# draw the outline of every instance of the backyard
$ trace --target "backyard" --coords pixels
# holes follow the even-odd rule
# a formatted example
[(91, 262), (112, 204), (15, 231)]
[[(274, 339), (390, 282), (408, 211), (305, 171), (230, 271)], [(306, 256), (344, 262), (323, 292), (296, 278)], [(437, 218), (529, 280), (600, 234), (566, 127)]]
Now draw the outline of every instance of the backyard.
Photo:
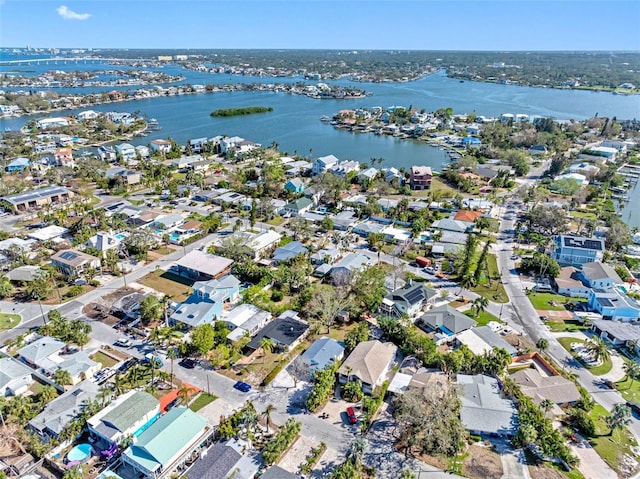
[(583, 302), (587, 299), (579, 298), (572, 298), (552, 293), (534, 292), (530, 292), (528, 296), (534, 308), (539, 311), (566, 311), (566, 304), (578, 301)]
[(477, 322), (477, 326), (484, 326), (493, 321), (493, 322), (504, 323), (501, 320), (487, 311), (481, 311), (476, 317), (475, 310), (471, 309), (463, 313)]
[(89, 358), (101, 364), (103, 368), (109, 367), (113, 367), (118, 361), (101, 351), (98, 351)]
[(169, 295), (174, 302), (183, 302), (191, 294), (193, 282), (186, 279), (180, 276), (167, 272), (161, 270), (157, 270), (148, 274), (139, 280), (138, 282), (159, 292)]
[(572, 349), (572, 345), (575, 343), (586, 345), (587, 341), (585, 340), (569, 337), (560, 337), (556, 339), (569, 353), (589, 370), (593, 375), (600, 376), (608, 373), (612, 368), (612, 362), (611, 358), (604, 359), (601, 364), (595, 366), (591, 366), (586, 363), (581, 356)]
[(16, 314), (0, 313), (0, 330), (11, 329), (16, 326), (20, 323), (20, 315)]

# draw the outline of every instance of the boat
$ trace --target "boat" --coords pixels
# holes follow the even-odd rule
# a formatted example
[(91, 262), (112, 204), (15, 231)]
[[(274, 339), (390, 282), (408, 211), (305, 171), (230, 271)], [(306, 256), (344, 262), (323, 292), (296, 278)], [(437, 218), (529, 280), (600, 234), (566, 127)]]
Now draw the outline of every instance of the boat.
[(324, 115), (319, 119), (323, 122), (325, 122), (325, 123), (330, 121), (330, 120), (329, 116), (325, 115)]
[(636, 233), (635, 233), (632, 238), (633, 243), (638, 244), (640, 245), (640, 232)]

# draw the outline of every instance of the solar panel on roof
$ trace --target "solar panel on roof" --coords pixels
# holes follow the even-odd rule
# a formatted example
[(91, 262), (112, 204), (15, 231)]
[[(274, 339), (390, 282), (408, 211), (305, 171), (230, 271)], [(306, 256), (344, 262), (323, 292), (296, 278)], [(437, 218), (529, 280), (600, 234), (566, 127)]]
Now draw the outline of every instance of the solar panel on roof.
[(78, 257), (78, 254), (74, 252), (70, 251), (67, 251), (60, 254), (60, 256), (61, 258), (69, 260), (72, 260)]
[(418, 300), (423, 298), (423, 296), (422, 292), (420, 288), (416, 288), (412, 290), (410, 290), (406, 295), (405, 293), (405, 297), (410, 303), (415, 304)]

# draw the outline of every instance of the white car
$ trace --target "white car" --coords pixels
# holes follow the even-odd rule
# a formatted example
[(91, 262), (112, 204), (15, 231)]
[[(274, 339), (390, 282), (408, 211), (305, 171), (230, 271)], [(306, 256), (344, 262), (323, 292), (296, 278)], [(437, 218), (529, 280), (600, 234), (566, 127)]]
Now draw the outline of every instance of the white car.
[(124, 347), (128, 347), (131, 346), (131, 342), (129, 338), (123, 337), (121, 338), (119, 338), (115, 343), (116, 346)]

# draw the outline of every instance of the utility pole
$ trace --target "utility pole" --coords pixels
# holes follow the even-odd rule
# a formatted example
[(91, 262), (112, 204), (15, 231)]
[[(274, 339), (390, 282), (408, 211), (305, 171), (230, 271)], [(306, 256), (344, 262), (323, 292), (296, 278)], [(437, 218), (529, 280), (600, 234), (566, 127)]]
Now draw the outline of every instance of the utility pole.
[(47, 326), (46, 316), (45, 316), (41, 301), (39, 294), (37, 297), (38, 298), (38, 302), (40, 307), (42, 318), (45, 326), (46, 324)]

